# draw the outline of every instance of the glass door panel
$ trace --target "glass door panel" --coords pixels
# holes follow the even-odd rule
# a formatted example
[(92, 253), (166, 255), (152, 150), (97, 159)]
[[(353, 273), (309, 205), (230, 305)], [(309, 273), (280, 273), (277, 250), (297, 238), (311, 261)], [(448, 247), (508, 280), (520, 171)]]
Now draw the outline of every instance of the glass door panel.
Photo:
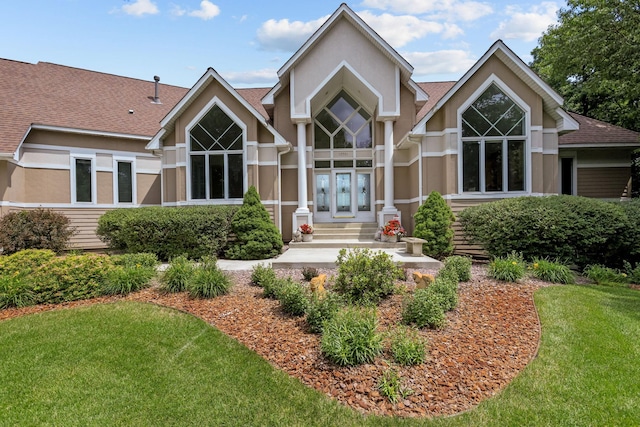
[(358, 194), (357, 196), (358, 202), (358, 212), (371, 212), (371, 194), (370, 183), (371, 173), (358, 173), (357, 176), (358, 186), (357, 190)]
[(316, 174), (316, 212), (330, 212), (330, 174)]
[(352, 213), (352, 172), (335, 172), (335, 189), (336, 213), (338, 216)]

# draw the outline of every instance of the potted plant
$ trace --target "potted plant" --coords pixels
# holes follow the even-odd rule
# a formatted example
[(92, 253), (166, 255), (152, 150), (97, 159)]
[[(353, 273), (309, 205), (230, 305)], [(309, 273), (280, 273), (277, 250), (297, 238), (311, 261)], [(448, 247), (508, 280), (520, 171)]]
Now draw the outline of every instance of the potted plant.
[(314, 231), (312, 226), (308, 224), (302, 224), (299, 228), (300, 233), (301, 231), (302, 237), (302, 241), (305, 242), (309, 242), (313, 240), (313, 231)]
[(386, 242), (397, 242), (399, 238), (405, 234), (405, 231), (398, 219), (392, 219), (386, 223), (382, 230), (381, 241)]

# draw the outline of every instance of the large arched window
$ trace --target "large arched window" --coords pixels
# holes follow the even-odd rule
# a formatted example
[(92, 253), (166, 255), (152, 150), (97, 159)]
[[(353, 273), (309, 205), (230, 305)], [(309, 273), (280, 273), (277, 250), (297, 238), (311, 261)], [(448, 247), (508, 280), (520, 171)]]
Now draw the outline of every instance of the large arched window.
[(526, 190), (526, 113), (495, 84), (491, 84), (479, 98), (462, 113), (462, 192), (521, 192)]
[(243, 130), (219, 106), (214, 105), (189, 132), (190, 142), (190, 183), (191, 199), (200, 199), (207, 200), (243, 198), (244, 185), (243, 148)]
[(341, 91), (333, 100), (316, 115), (314, 123), (315, 149), (340, 149), (363, 148), (371, 148), (372, 144), (372, 138), (371, 115), (364, 110), (355, 100), (344, 91)]

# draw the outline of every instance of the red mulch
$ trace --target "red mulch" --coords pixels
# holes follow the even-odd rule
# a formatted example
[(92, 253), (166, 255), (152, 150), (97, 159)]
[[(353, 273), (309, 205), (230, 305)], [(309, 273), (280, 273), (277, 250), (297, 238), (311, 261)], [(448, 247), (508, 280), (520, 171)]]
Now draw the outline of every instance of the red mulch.
[[(303, 318), (293, 318), (282, 313), (277, 301), (262, 298), (262, 289), (250, 285), (248, 273), (231, 273), (236, 283), (231, 294), (210, 300), (193, 300), (185, 294), (165, 295), (152, 288), (124, 297), (106, 297), (64, 304), (1, 310), (0, 320), (63, 307), (72, 307), (123, 300), (145, 301), (175, 308), (198, 316), (259, 354), (277, 368), (362, 413), (411, 417), (453, 414), (467, 410), (500, 391), (535, 357), (540, 337), (540, 327), (532, 296), (543, 283), (535, 281), (513, 284), (492, 281), (474, 267), (474, 278), (469, 282), (460, 284), (458, 308), (447, 315), (447, 326), (440, 330), (421, 330), (429, 343), (429, 359), (423, 364), (413, 367), (396, 367), (405, 386), (414, 392), (394, 405), (377, 391), (378, 380), (392, 364), (390, 354), (383, 354), (371, 364), (351, 368), (338, 367), (326, 361), (320, 351), (319, 336), (307, 332)], [(381, 331), (400, 321), (402, 296), (395, 295), (382, 303), (378, 310)], [(413, 285), (408, 282), (407, 287), (412, 291)]]

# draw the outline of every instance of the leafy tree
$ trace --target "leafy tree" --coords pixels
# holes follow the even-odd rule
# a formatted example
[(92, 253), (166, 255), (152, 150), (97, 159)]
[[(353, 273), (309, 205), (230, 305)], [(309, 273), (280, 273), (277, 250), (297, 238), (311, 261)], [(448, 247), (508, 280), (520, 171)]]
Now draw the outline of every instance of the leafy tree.
[(532, 51), (533, 59), (532, 68), (548, 83), (565, 98), (565, 108), (581, 114), (640, 132), (640, 2), (636, 0), (568, 0), (567, 7), (559, 11), (559, 24), (549, 28), (539, 41), (539, 46)]
[(231, 259), (264, 259), (273, 257), (279, 254), (283, 244), (282, 237), (279, 231), (272, 221), (268, 213), (262, 204), (258, 192), (252, 185), (244, 196), (243, 204), (235, 215), (232, 221), (232, 231), (236, 236), (236, 240), (226, 252), (226, 256)]
[(454, 233), (452, 226), (455, 218), (450, 208), (439, 192), (433, 190), (427, 199), (418, 209), (414, 217), (415, 223), (414, 236), (420, 238), (424, 239), (428, 242), (423, 245), (423, 253), (430, 256), (438, 258), (442, 258), (453, 253), (453, 239)]

